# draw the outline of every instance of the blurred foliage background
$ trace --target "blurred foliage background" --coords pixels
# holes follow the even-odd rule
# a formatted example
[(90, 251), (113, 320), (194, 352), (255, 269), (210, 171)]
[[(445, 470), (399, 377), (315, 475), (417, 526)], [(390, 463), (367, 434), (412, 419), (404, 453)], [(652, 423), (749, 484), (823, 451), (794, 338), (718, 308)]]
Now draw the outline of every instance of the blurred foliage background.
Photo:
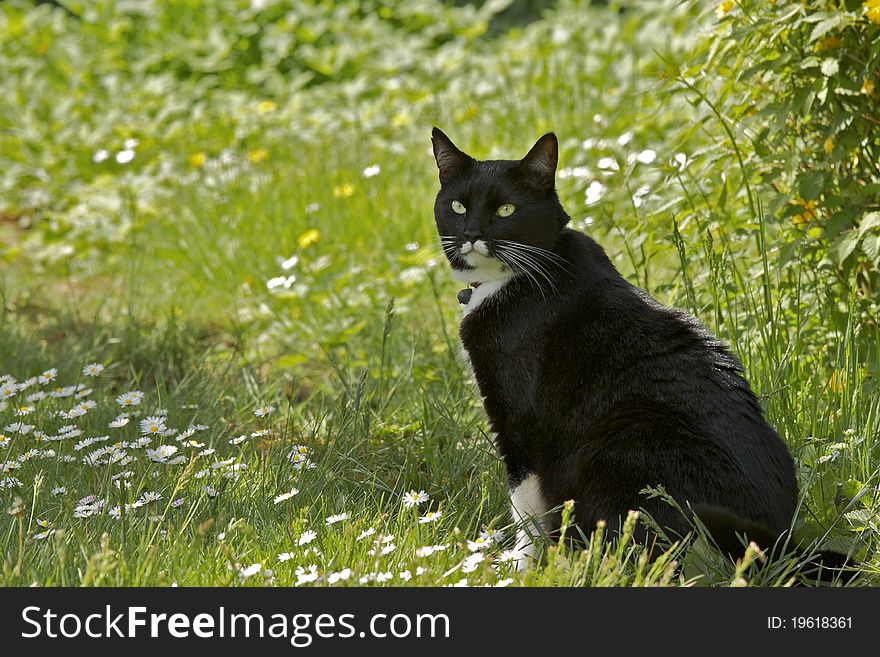
[[(437, 0), (216, 0), (106, 0), (46, 2), (0, 1), (0, 287), (4, 323), (57, 327), (63, 314), (116, 335), (131, 325), (161, 352), (163, 342), (143, 326), (181, 325), (212, 344), (211, 358), (230, 353), (265, 380), (280, 379), (306, 420), (318, 417), (307, 404), (321, 391), (373, 389), (375, 424), (361, 429), (395, 437), (419, 417), (424, 435), (455, 424), (443, 406), (466, 406), (478, 416), (478, 402), (448, 382), (464, 377), (455, 356), (456, 290), (441, 259), (431, 213), (437, 183), (429, 136), (436, 124), (476, 158), (521, 157), (541, 133), (554, 129), (561, 145), (558, 191), (575, 227), (598, 239), (624, 274), (663, 302), (688, 308), (739, 353), (773, 420), (796, 454), (810, 501), (803, 525), (848, 540), (873, 528), (862, 512), (876, 505), (876, 439), (880, 425), (877, 396), (880, 245), (880, 0), (724, 0), (444, 2)], [(182, 379), (189, 347), (166, 352)], [(847, 526), (833, 523), (858, 502), (862, 515)], [(6, 367), (26, 369), (28, 360), (6, 351)], [(145, 356), (131, 372), (148, 371), (155, 363)], [(445, 400), (425, 416), (429, 398)]]

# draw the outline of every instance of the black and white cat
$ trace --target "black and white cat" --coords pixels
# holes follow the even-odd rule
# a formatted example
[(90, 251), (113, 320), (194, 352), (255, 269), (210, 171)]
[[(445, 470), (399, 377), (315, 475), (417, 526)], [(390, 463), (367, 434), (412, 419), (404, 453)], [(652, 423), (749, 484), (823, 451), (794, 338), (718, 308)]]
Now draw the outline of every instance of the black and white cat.
[[(560, 515), (546, 513), (571, 498), (576, 522), (587, 535), (601, 519), (614, 531), (630, 509), (644, 508), (662, 526), (682, 536), (690, 530), (689, 521), (665, 501), (640, 494), (644, 487), (661, 485), (689, 513), (697, 513), (723, 551), (738, 557), (744, 552), (737, 532), (767, 548), (790, 527), (796, 506), (797, 492), (794, 463), (787, 447), (767, 422), (735, 356), (694, 319), (682, 311), (666, 308), (622, 278), (600, 246), (586, 235), (566, 227), (569, 218), (557, 198), (554, 184), (558, 147), (554, 134), (544, 134), (522, 160), (477, 161), (461, 151), (436, 127), (431, 136), (441, 184), (435, 203), (435, 221), (454, 277), (470, 287), (458, 294), (465, 310), (459, 334), (472, 366), (508, 474), (514, 521), (526, 521), (517, 538), (524, 559), (533, 553), (527, 522), (539, 522), (550, 534), (559, 527)], [(651, 538), (641, 527), (640, 540)]]

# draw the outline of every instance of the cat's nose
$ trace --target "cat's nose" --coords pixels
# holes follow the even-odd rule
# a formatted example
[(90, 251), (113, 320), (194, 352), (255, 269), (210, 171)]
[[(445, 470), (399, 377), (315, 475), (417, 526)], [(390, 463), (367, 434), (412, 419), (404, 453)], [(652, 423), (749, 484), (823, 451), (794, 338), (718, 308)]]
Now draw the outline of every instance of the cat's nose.
[(464, 235), (465, 239), (469, 242), (474, 243), (482, 238), (481, 230), (480, 232), (479, 229), (472, 229), (468, 230), (465, 230)]

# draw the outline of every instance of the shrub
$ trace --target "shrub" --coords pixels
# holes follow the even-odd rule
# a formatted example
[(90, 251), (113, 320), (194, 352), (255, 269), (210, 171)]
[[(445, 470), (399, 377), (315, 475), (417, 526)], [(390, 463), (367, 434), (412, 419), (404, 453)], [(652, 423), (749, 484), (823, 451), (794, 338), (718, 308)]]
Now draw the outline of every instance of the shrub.
[(729, 132), (716, 158), (741, 164), (742, 188), (755, 215), (758, 201), (765, 200), (768, 221), (775, 224), (777, 244), (798, 257), (806, 257), (833, 273), (845, 291), (853, 284), (868, 299), (877, 292), (880, 281), (880, 83), (880, 0), (801, 1), (727, 0), (714, 8), (718, 21), (701, 46), (701, 56), (693, 67), (682, 70), (673, 86), (699, 97), (697, 102), (707, 102)]

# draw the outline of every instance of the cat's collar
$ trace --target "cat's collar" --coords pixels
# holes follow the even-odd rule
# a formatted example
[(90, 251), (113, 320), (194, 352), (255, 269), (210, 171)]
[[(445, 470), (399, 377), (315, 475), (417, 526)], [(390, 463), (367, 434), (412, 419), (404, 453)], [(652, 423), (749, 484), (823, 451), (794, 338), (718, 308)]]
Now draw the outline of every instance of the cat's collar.
[(458, 292), (457, 297), (461, 305), (467, 305), (470, 301), (474, 290), (480, 286), (480, 282), (474, 282), (469, 284), (469, 287), (463, 289)]

